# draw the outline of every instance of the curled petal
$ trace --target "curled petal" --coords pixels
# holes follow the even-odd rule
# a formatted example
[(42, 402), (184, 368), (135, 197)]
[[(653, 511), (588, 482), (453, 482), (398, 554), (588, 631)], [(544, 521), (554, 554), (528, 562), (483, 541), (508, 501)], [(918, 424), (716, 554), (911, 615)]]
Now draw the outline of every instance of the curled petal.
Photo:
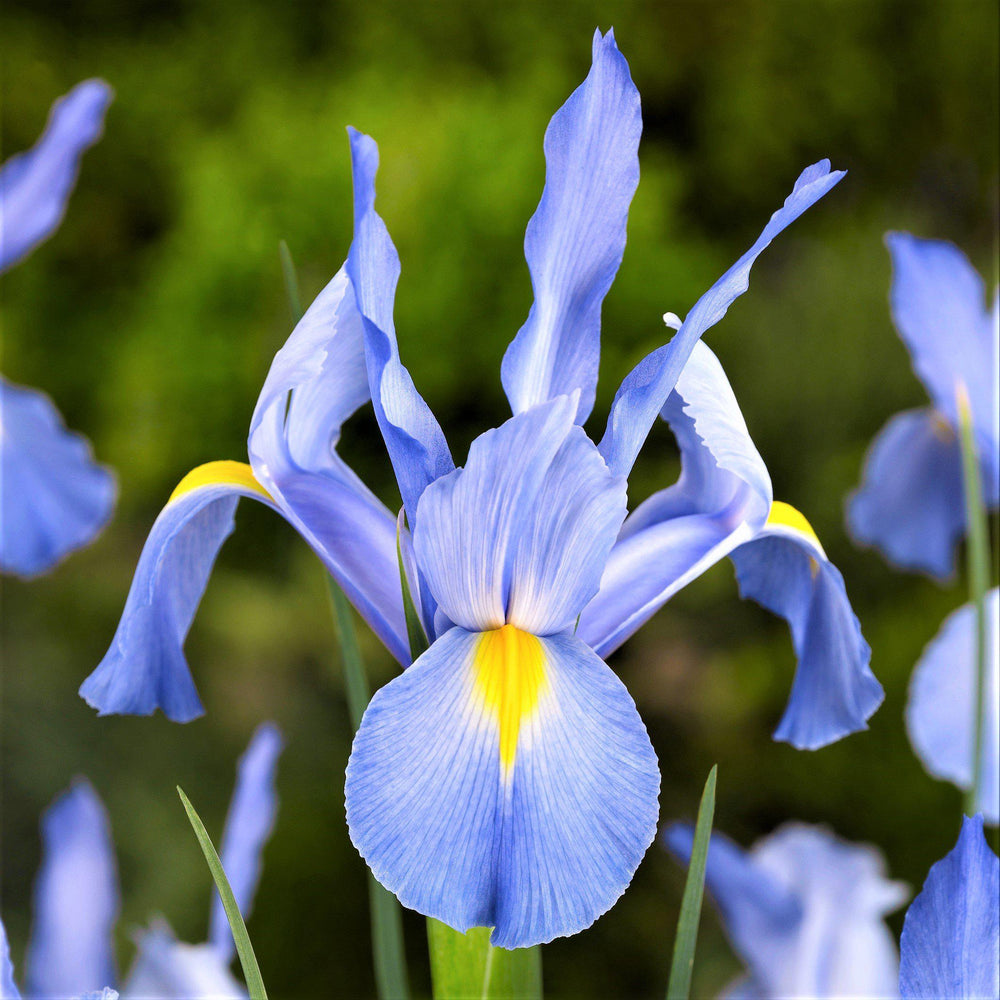
[(0, 376), (0, 569), (24, 576), (32, 576), (49, 570), (69, 553), (91, 542), (110, 519), (117, 489), (112, 473), (94, 461), (89, 441), (66, 429), (56, 407), (47, 396), (36, 390), (12, 384)]
[(0, 1000), (20, 1000), (20, 993), (14, 981), (13, 964), (10, 957), (9, 943), (2, 920), (0, 920)]
[(659, 778), (655, 756), (631, 698), (609, 668), (580, 641), (566, 634), (542, 639), (509, 626), (479, 635), (456, 628), (442, 636), (413, 666), (374, 695), (355, 740), (345, 782), (350, 836), (378, 879), (408, 906), (463, 931), (473, 926), (493, 926), (492, 943), (507, 948), (524, 947), (580, 931), (608, 909), (626, 888), (655, 832)]

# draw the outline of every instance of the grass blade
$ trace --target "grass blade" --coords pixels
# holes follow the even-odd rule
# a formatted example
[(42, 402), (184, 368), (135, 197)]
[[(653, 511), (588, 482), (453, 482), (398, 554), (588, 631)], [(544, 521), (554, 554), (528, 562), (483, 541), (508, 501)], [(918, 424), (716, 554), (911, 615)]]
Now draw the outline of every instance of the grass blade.
[(694, 839), (675, 940), (673, 956), (667, 994), (668, 1000), (685, 1000), (689, 997), (699, 923), (702, 905), (706, 864), (714, 814), (717, 771), (715, 764), (709, 773), (700, 802)]
[(230, 925), (248, 990), (250, 1000), (267, 1000), (267, 994), (245, 924), (217, 852), (200, 818), (182, 789), (178, 785), (177, 790), (199, 843), (214, 880)]
[(287, 243), (282, 239), (279, 243), (279, 254), (281, 262), (287, 299), (295, 324), (301, 319), (303, 312), (296, 269)]

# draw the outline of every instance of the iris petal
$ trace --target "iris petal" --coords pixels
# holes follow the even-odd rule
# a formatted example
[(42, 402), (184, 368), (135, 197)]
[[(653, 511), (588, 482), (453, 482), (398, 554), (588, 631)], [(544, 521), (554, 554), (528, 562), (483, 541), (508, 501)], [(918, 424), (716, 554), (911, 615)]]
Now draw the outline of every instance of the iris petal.
[(975, 638), (976, 619), (974, 606), (966, 605), (948, 617), (935, 638), (924, 651), (912, 677), (906, 713), (907, 728), (915, 751), (930, 774), (952, 782), (962, 788), (969, 788), (973, 780), (974, 715), (978, 704), (983, 714), (983, 724), (980, 795), (976, 808), (991, 825), (1000, 822), (1000, 710), (997, 703), (1000, 696), (1000, 592), (995, 588), (988, 593), (986, 601), (987, 633), (987, 693), (981, 704), (976, 687)]
[(598, 372), (601, 306), (623, 258), (628, 210), (639, 180), (638, 146), (641, 129), (640, 98), (611, 31), (604, 37), (597, 31), (593, 41), (593, 66), (587, 78), (554, 116), (545, 135), (546, 181), (541, 201), (526, 230), (525, 251), (535, 297), (528, 319), (506, 351), (502, 367), (502, 383), (515, 414), (556, 396), (581, 390), (577, 422), (584, 423), (593, 405)]
[(10, 957), (9, 943), (2, 920), (0, 920), (0, 1000), (20, 1000), (20, 994), (14, 981), (13, 974), (13, 964)]
[(26, 990), (29, 995), (40, 997), (70, 997), (90, 989), (100, 989), (116, 981), (112, 935), (119, 908), (119, 898), (116, 869), (107, 815), (95, 792), (84, 780), (78, 780), (73, 787), (49, 807), (42, 820), (43, 858), (35, 884), (33, 929), (26, 960)]
[(67, 430), (56, 407), (42, 392), (13, 384), (0, 377), (0, 566), (4, 571), (29, 576), (47, 571), (69, 553), (93, 540), (110, 518), (117, 489), (112, 474), (94, 461), (89, 443), (79, 435)]
[(654, 753), (631, 698), (609, 668), (580, 641), (566, 634), (540, 639), (508, 626), (485, 636), (452, 628), (404, 673), (376, 693), (358, 731), (346, 776), (347, 816), (352, 840), (378, 879), (407, 905), (463, 931), (473, 926), (493, 926), (492, 943), (507, 948), (528, 946), (582, 930), (611, 906), (626, 887), (654, 835), (659, 777)]
[(1000, 861), (989, 847), (984, 836), (982, 816), (964, 817), (960, 836), (955, 848), (943, 859), (932, 866), (922, 890), (907, 911), (901, 938), (900, 990), (904, 998), (933, 998), (998, 997), (1000, 991)]

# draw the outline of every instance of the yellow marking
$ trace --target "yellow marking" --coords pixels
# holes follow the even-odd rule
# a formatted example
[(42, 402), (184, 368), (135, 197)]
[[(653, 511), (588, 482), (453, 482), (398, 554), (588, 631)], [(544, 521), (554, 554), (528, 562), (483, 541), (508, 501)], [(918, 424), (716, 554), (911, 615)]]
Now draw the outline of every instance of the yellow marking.
[(765, 527), (784, 527), (804, 536), (825, 558), (825, 553), (821, 544), (811, 525), (803, 514), (789, 504), (779, 501), (773, 501)]
[(537, 637), (506, 623), (500, 628), (482, 633), (474, 654), (474, 667), (476, 687), (485, 705), (497, 718), (499, 729), (499, 751), (502, 766), (506, 774), (510, 772), (515, 760), (521, 722), (536, 708), (546, 683), (544, 650)]
[(168, 503), (198, 488), (216, 485), (234, 485), (255, 493), (267, 500), (273, 502), (270, 495), (256, 479), (249, 464), (228, 460), (220, 460), (201, 465), (190, 471), (179, 483), (169, 498)]

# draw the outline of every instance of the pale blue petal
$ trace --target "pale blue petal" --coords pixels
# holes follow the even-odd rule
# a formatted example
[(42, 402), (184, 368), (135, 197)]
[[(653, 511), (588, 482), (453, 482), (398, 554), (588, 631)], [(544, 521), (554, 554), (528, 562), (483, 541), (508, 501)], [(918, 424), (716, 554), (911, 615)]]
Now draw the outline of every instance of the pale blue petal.
[(103, 80), (92, 79), (83, 82), (54, 103), (44, 132), (33, 148), (9, 159), (0, 169), (0, 273), (18, 262), (53, 233), (60, 223), (77, 176), (82, 153), (101, 136), (105, 111), (112, 98), (112, 90)]
[[(258, 728), (238, 765), (237, 780), (226, 821), (221, 844), (220, 857), (238, 906), (245, 919), (249, 917), (260, 876), (263, 850), (273, 830), (278, 804), (274, 786), (275, 768), (284, 743), (281, 734), (275, 725), (267, 723)], [(232, 961), (235, 947), (230, 926), (219, 896), (213, 893), (209, 940), (224, 961)]]
[(960, 447), (954, 429), (933, 410), (926, 408), (898, 413), (890, 419), (875, 438), (866, 457), (861, 487), (848, 500), (847, 519), (852, 538), (859, 544), (876, 546), (896, 568), (925, 572), (943, 580), (954, 573), (956, 543), (965, 533), (966, 521)]
[(696, 303), (671, 341), (642, 360), (623, 382), (616, 394), (600, 449), (613, 473), (627, 476), (659, 412), (666, 402), (696, 343), (705, 331), (722, 319), (732, 302), (748, 289), (751, 268), (758, 257), (777, 235), (830, 190), (844, 175), (844, 171), (831, 171), (829, 161), (822, 160), (803, 171), (781, 209), (775, 212), (755, 243)]
[(2, 920), (0, 920), (0, 1000), (20, 1000), (20, 994), (15, 983), (13, 965), (10, 956), (9, 944)]
[(659, 778), (655, 756), (631, 698), (609, 668), (580, 641), (566, 634), (538, 641), (543, 652), (544, 678), (535, 707), (521, 716), (514, 760), (509, 767), (501, 762), (498, 712), (484, 700), (476, 659), (484, 637), (455, 628), (438, 640), (414, 665), (375, 694), (359, 729), (347, 771), (346, 794), (350, 836), (378, 879), (408, 906), (461, 930), (474, 926), (493, 926), (492, 943), (508, 948), (528, 946), (582, 930), (609, 908), (626, 888), (655, 832)]
[(603, 38), (598, 30), (593, 39), (593, 67), (584, 81), (551, 120), (545, 136), (546, 180), (541, 201), (527, 228), (525, 250), (535, 298), (528, 319), (508, 348), (502, 364), (502, 382), (515, 414), (556, 396), (581, 390), (577, 422), (584, 423), (593, 405), (598, 374), (601, 306), (621, 263), (625, 247), (628, 210), (639, 180), (638, 145), (641, 132), (640, 100), (626, 61), (616, 46), (612, 31)]
[(867, 721), (883, 701), (884, 691), (869, 668), (871, 653), (849, 601), (841, 574), (814, 541), (798, 533), (770, 525), (758, 538), (736, 549), (731, 555), (735, 565), (741, 596), (755, 601), (788, 621), (798, 662), (789, 702), (773, 737), (801, 749), (817, 749), (867, 727)]
[(907, 911), (901, 938), (900, 990), (904, 998), (998, 998), (1000, 990), (1000, 861), (987, 844), (984, 834), (982, 817), (963, 817), (962, 831), (955, 848), (943, 859), (932, 866), (922, 889)]
[(95, 462), (89, 442), (80, 435), (67, 430), (57, 409), (46, 395), (37, 390), (12, 384), (0, 376), (0, 570), (28, 577), (48, 571), (69, 553), (91, 542), (110, 519), (116, 496), (114, 475)]
[(87, 782), (79, 778), (70, 789), (52, 804), (42, 818), (43, 855), (34, 890), (34, 916), (32, 934), (26, 958), (26, 993), (38, 997), (71, 997), (89, 990), (98, 990), (116, 982), (112, 935), (119, 908), (117, 874), (107, 815), (97, 795)]
[(100, 990), (87, 992), (74, 999), (76, 1000), (119, 1000), (119, 993), (110, 987), (106, 987)]
[(176, 493), (157, 518), (143, 548), (118, 629), (104, 659), (80, 687), (80, 695), (101, 714), (150, 715), (159, 707), (172, 721), (187, 722), (203, 712), (182, 648), (220, 548), (233, 529), (235, 509), (240, 496), (252, 497), (273, 507), (272, 501), (249, 483), (214, 482)]
[(769, 475), (749, 435), (734, 394), (718, 360), (707, 346), (698, 342), (661, 414), (672, 428), (681, 451), (682, 473), (676, 484), (651, 496), (626, 519), (603, 573), (598, 594), (581, 613), (577, 635), (604, 657), (634, 633), (667, 599), (741, 543), (755, 536), (766, 520), (772, 502)]
[[(950, 781), (964, 789), (971, 787), (973, 776), (974, 717), (979, 696), (976, 687), (975, 640), (976, 618), (974, 605), (967, 604), (946, 619), (935, 639), (925, 648), (911, 680), (906, 716), (907, 729), (914, 749), (929, 773), (935, 777)], [(1000, 592), (995, 587), (986, 597), (987, 639), (987, 695), (981, 707), (983, 725), (980, 793), (976, 808), (993, 826), (1000, 822), (1000, 707), (997, 702), (1000, 697)]]
[(374, 208), (378, 151), (373, 139), (349, 128), (354, 182), (354, 237), (345, 269), (355, 291), (358, 308), (363, 317), (367, 368), (372, 401), (411, 526), (416, 523), (417, 502), (426, 485), (455, 468), (443, 432), (400, 360), (392, 316), (395, 289), (400, 269), (398, 256), (383, 222)]

